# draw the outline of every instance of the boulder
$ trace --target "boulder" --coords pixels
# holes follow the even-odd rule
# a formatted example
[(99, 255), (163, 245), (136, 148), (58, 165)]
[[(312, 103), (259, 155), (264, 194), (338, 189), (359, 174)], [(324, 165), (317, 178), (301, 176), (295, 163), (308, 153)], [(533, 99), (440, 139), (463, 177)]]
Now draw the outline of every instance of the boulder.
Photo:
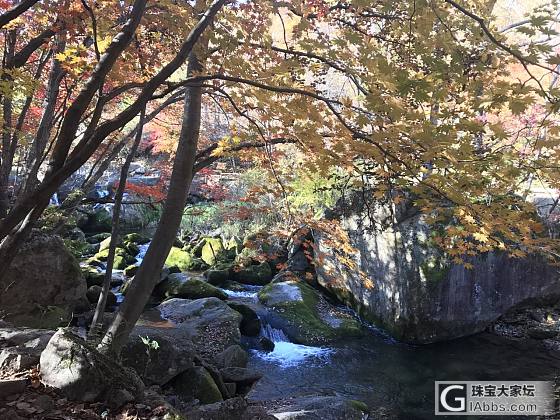
[(201, 258), (207, 265), (212, 266), (222, 259), (223, 259), (226, 253), (221, 238), (206, 238), (203, 246), (201, 250)]
[(234, 280), (238, 282), (243, 284), (256, 285), (264, 285), (268, 284), (272, 280), (273, 276), (272, 270), (268, 262), (265, 261), (257, 265), (253, 265), (246, 267), (240, 267), (233, 270), (233, 276)]
[(184, 273), (173, 273), (168, 276), (166, 280), (157, 285), (154, 291), (154, 295), (163, 298), (172, 298), (197, 299), (211, 297), (215, 297), (223, 300), (227, 300), (227, 294), (221, 290), (200, 278)]
[(315, 345), (327, 343), (349, 337), (354, 337), (363, 335), (361, 323), (349, 314), (338, 309), (326, 301), (320, 293), (302, 281), (286, 281), (277, 283), (272, 283), (262, 288), (258, 295), (259, 301), (272, 310), (267, 315), (267, 321), (275, 328), (282, 329), (293, 342), (308, 345)]
[(111, 236), (111, 234), (107, 232), (102, 232), (104, 233), (100, 233), (89, 236), (86, 239), (87, 242), (91, 244), (99, 244), (103, 241)]
[(130, 265), (124, 269), (124, 274), (129, 277), (133, 277), (136, 273), (139, 267), (140, 266), (134, 265)]
[(240, 385), (250, 386), (260, 379), (262, 378), (262, 374), (252, 369), (241, 367), (226, 367), (219, 370), (222, 377), (225, 382), (233, 382)]
[(27, 242), (22, 245), (4, 276), (4, 281), (0, 283), (0, 304), (5, 320), (15, 325), (42, 328), (54, 328), (68, 323), (74, 310), (84, 305), (86, 292), (86, 284), (78, 262), (65, 246), (62, 240), (58, 237), (34, 233)]
[(242, 318), (241, 314), (231, 308), (224, 302), (217, 298), (212, 297), (203, 299), (191, 300), (174, 298), (166, 301), (156, 307), (163, 317), (177, 326), (177, 328), (188, 332), (196, 349), (201, 355), (211, 359), (226, 348), (234, 344), (239, 344), (241, 336), (239, 328)]
[[(101, 296), (102, 287), (97, 285), (89, 287), (86, 293), (86, 297), (91, 304), (97, 304), (100, 294)], [(110, 290), (107, 297), (106, 306), (106, 310), (111, 308), (117, 305), (117, 298), (115, 294)]]
[(140, 245), (146, 244), (146, 243), (150, 242), (150, 238), (137, 233), (132, 233), (125, 235), (123, 238), (123, 242), (131, 242)]
[(86, 233), (96, 233), (111, 232), (112, 224), (112, 209), (108, 206), (99, 206), (92, 211), (93, 212), (88, 213), (87, 218), (78, 222), (78, 227)]
[(241, 346), (237, 345), (232, 345), (227, 348), (223, 351), (216, 355), (214, 361), (217, 366), (221, 368), (232, 367), (237, 367), (246, 368), (248, 361), (248, 357), (247, 353)]
[[(134, 369), (142, 379), (146, 385), (164, 385), (178, 375), (194, 367), (193, 361), (196, 356), (191, 334), (178, 328), (160, 327), (156, 325), (136, 325), (132, 332), (127, 343), (124, 347), (121, 356), (123, 365)], [(149, 343), (157, 343), (155, 346)]]
[(225, 268), (223, 269), (212, 269), (208, 270), (204, 273), (205, 279), (206, 277), (207, 282), (215, 286), (223, 286), (226, 282), (232, 278), (233, 272), (231, 268)]
[(241, 397), (236, 397), (220, 402), (198, 406), (185, 413), (185, 418), (189, 420), (250, 420), (279, 420), (275, 417), (267, 414), (263, 407), (248, 403), (246, 399)]
[(240, 330), (243, 335), (248, 336), (254, 337), (259, 335), (261, 327), (261, 323), (259, 318), (256, 312), (249, 306), (241, 303), (235, 302), (228, 302), (229, 306), (241, 314), (243, 318), (240, 326)]
[[(559, 267), (550, 265), (543, 256), (533, 255), (522, 258), (511, 258), (500, 252), (487, 252), (464, 259), (474, 268), (452, 263), (432, 242), (433, 230), (422, 215), (407, 202), (400, 203), (395, 209), (373, 202), (364, 204), (361, 193), (345, 202), (341, 202), (330, 216), (339, 220), (355, 250), (347, 255), (332, 247), (332, 239), (319, 232), (313, 233), (322, 259), (316, 266), (319, 283), (341, 301), (356, 310), (361, 317), (383, 328), (400, 340), (415, 343), (428, 343), (452, 339), (480, 332), (511, 308), (533, 301), (555, 299), (560, 296)], [(388, 221), (399, 220), (399, 223), (377, 224), (377, 221)], [(375, 220), (378, 228), (372, 229), (369, 220)]]
[(174, 391), (181, 397), (186, 400), (191, 400), (196, 399), (203, 404), (209, 404), (224, 400), (223, 397), (218, 387), (210, 373), (203, 366), (196, 366), (175, 377), (170, 384)]
[(40, 357), (41, 380), (44, 385), (52, 387), (62, 392), (68, 399), (86, 402), (101, 401), (118, 406), (142, 397), (144, 387), (143, 383), (133, 370), (122, 367), (115, 360), (100, 353), (79, 337), (64, 329), (60, 329), (51, 339)]
[(98, 268), (87, 265), (82, 267), (81, 266), (81, 270), (86, 282), (88, 288), (95, 285), (101, 286), (103, 284), (105, 273)]
[(194, 263), (194, 259), (192, 255), (188, 252), (184, 251), (177, 247), (172, 247), (168, 256), (165, 262), (165, 265), (170, 266), (176, 266), (182, 271), (186, 271), (191, 270)]

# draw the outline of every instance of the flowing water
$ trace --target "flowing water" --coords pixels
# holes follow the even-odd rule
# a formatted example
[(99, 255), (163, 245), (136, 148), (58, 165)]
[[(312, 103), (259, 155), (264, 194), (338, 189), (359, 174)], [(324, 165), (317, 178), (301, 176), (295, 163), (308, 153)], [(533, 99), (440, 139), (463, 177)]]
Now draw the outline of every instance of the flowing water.
[(249, 398), (256, 400), (266, 400), (300, 396), (310, 394), (336, 394), (363, 401), (371, 407), (387, 407), (398, 413), (401, 419), (433, 419), (434, 393), (434, 380), (553, 380), (560, 367), (560, 360), (535, 345), (514, 342), (486, 333), (453, 341), (423, 346), (413, 346), (399, 343), (372, 329), (362, 339), (353, 339), (325, 348), (301, 348), (302, 346), (284, 344), (285, 339), (272, 338), (281, 348), (267, 355), (260, 352), (253, 352), (250, 359), (250, 366), (267, 374), (254, 386)]
[[(265, 322), (260, 333), (275, 343), (274, 351), (269, 353), (262, 351), (250, 350), (249, 366), (264, 373), (264, 377), (255, 385), (248, 397), (253, 400), (271, 400), (315, 394), (338, 395), (365, 402), (370, 407), (386, 407), (403, 419), (434, 419), (434, 380), (553, 380), (560, 368), (560, 357), (553, 355), (534, 343), (512, 341), (489, 333), (483, 333), (462, 339), (423, 346), (413, 346), (398, 342), (374, 327), (367, 326), (364, 338), (352, 338), (328, 347), (314, 347), (291, 343), (283, 331), (273, 328)], [(230, 299), (249, 304), (261, 313), (264, 308), (257, 303), (253, 295), (254, 291), (248, 288), (245, 295), (239, 291), (230, 295)]]
[[(433, 419), (434, 380), (512, 380), (554, 380), (560, 368), (560, 357), (552, 354), (533, 342), (517, 342), (486, 333), (452, 341), (422, 346), (413, 346), (398, 342), (377, 329), (367, 325), (365, 337), (349, 339), (326, 347), (314, 347), (291, 343), (282, 330), (272, 328), (265, 320), (260, 334), (275, 342), (274, 352), (250, 350), (249, 367), (264, 373), (264, 377), (255, 385), (248, 397), (253, 400), (272, 400), (316, 394), (338, 394), (350, 399), (361, 400), (373, 408), (386, 407), (403, 419)], [(257, 294), (260, 286), (246, 286), (235, 291), (223, 289), (232, 300), (248, 304), (262, 313), (265, 308), (258, 304)], [(141, 263), (149, 244), (140, 246), (137, 264)], [(158, 313), (156, 322), (166, 322)], [(144, 315), (145, 321), (150, 320), (149, 311)]]

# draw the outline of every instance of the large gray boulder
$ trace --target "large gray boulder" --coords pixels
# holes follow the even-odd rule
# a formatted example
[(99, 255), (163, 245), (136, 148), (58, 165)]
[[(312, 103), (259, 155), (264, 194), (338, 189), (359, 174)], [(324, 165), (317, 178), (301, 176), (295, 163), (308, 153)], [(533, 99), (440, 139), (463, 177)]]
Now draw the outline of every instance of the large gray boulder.
[(241, 336), (240, 327), (242, 315), (228, 306), (224, 301), (214, 297), (192, 300), (175, 298), (165, 301), (157, 307), (163, 318), (175, 324), (177, 328), (189, 334), (197, 352), (210, 360), (229, 346), (235, 344), (239, 344)]
[(72, 313), (77, 307), (87, 305), (86, 294), (86, 283), (84, 279), (78, 262), (65, 246), (60, 237), (34, 233), (28, 241), (21, 247), (0, 284), (0, 307), (4, 319), (15, 325), (37, 328), (54, 328), (68, 323)]
[(143, 383), (133, 370), (121, 366), (113, 359), (102, 354), (79, 337), (64, 329), (60, 329), (51, 339), (40, 357), (41, 380), (44, 385), (52, 387), (62, 392), (68, 399), (86, 402), (102, 401), (114, 406), (119, 406), (142, 397), (144, 388)]
[[(134, 369), (140, 376), (146, 385), (164, 385), (176, 376), (193, 367), (193, 361), (196, 356), (191, 334), (181, 328), (160, 327), (156, 325), (137, 325), (133, 330), (127, 343), (121, 352), (121, 356), (123, 365)], [(150, 343), (157, 343), (156, 346), (150, 346)]]
[(465, 259), (475, 267), (470, 270), (463, 265), (451, 263), (430, 241), (432, 231), (421, 214), (411, 207), (401, 204), (393, 214), (388, 207), (369, 202), (367, 208), (357, 196), (353, 201), (338, 205), (339, 210), (330, 217), (340, 219), (341, 226), (347, 233), (356, 252), (346, 255), (332, 245), (331, 238), (315, 231), (315, 239), (319, 252), (316, 266), (319, 283), (345, 303), (352, 307), (364, 318), (384, 328), (397, 338), (408, 342), (427, 343), (456, 338), (481, 331), (512, 307), (539, 299), (557, 299), (560, 295), (560, 276), (557, 267), (549, 265), (544, 258), (533, 254), (523, 259), (509, 258), (505, 253), (489, 252)]

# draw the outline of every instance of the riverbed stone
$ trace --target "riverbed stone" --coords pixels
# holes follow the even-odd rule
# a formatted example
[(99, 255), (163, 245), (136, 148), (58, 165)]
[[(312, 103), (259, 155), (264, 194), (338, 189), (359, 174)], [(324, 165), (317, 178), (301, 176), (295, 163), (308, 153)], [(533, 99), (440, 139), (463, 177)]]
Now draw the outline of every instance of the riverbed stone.
[(272, 280), (273, 276), (272, 270), (268, 262), (265, 261), (257, 265), (253, 265), (246, 267), (240, 267), (233, 270), (234, 280), (238, 282), (243, 284), (256, 285), (264, 285), (268, 284)]
[(209, 404), (224, 400), (223, 397), (219, 389), (211, 375), (203, 366), (196, 366), (192, 368), (174, 378), (170, 384), (173, 389), (178, 395), (187, 400), (197, 399), (203, 404)]
[(203, 246), (201, 250), (201, 259), (209, 266), (213, 266), (219, 261), (223, 259), (226, 253), (222, 242), (221, 238), (206, 238)]
[(237, 367), (246, 368), (248, 361), (248, 354), (241, 346), (237, 345), (232, 345), (227, 348), (223, 351), (216, 355), (214, 360), (217, 366), (222, 368), (231, 367)]
[(74, 310), (85, 304), (86, 284), (78, 262), (65, 246), (60, 237), (47, 235), (35, 231), (26, 243), (21, 246), (0, 284), (0, 305), (5, 320), (19, 326), (23, 326), (43, 328), (54, 328), (68, 323)]
[(162, 303), (156, 308), (161, 314), (163, 318), (175, 324), (179, 328), (189, 332), (196, 349), (201, 355), (210, 359), (231, 345), (240, 343), (241, 334), (239, 328), (242, 318), (241, 314), (231, 308), (223, 301), (214, 297), (192, 300), (173, 298)]
[(133, 277), (136, 273), (139, 267), (138, 265), (130, 265), (124, 269), (124, 271), (125, 275), (129, 277)]
[(320, 293), (303, 281), (292, 281), (272, 283), (264, 287), (258, 294), (259, 301), (271, 310), (267, 317), (270, 324), (275, 328), (282, 329), (290, 339), (297, 343), (308, 345), (322, 344), (349, 337), (358, 337), (364, 335), (360, 322), (349, 314), (339, 310), (326, 301)]
[(255, 310), (248, 305), (241, 303), (232, 301), (227, 303), (231, 308), (235, 310), (241, 314), (243, 318), (240, 327), (241, 333), (246, 336), (254, 337), (259, 335), (261, 327), (261, 322)]
[[(192, 336), (189, 332), (179, 328), (173, 328), (169, 326), (161, 326), (153, 325), (139, 325), (135, 326), (121, 354), (122, 364), (135, 370), (142, 379), (146, 385), (164, 385), (172, 379), (183, 372), (194, 367), (193, 361), (196, 356), (196, 352), (192, 340)], [(156, 343), (156, 346), (150, 346), (149, 343)]]
[(60, 329), (51, 339), (42, 354), (40, 360), (41, 380), (44, 385), (52, 387), (60, 391), (69, 399), (86, 402), (103, 401), (116, 406), (128, 401), (123, 401), (121, 391), (125, 391), (134, 399), (142, 397), (144, 387), (143, 383), (133, 370), (122, 367), (113, 359), (102, 354), (79, 337), (64, 329)]
[(165, 262), (165, 265), (170, 266), (176, 266), (182, 271), (187, 271), (192, 269), (193, 260), (193, 256), (188, 252), (184, 251), (177, 247), (172, 247), (168, 256)]
[(103, 285), (104, 273), (95, 267), (90, 266), (86, 265), (80, 268), (86, 281), (87, 287), (90, 287), (94, 285)]
[(223, 286), (226, 282), (232, 278), (233, 274), (232, 269), (228, 267), (223, 269), (213, 269), (207, 270), (204, 274), (208, 282), (209, 283), (215, 286)]
[(208, 283), (204, 279), (185, 273), (173, 273), (168, 276), (166, 280), (157, 285), (154, 291), (154, 295), (165, 298), (201, 299), (199, 298), (215, 297), (223, 300), (227, 300), (227, 294), (218, 288)]
[[(87, 298), (90, 303), (95, 305), (98, 301), (102, 291), (102, 287), (97, 285), (89, 287), (86, 294)], [(117, 305), (117, 298), (115, 294), (110, 290), (107, 296), (106, 307), (107, 310)]]

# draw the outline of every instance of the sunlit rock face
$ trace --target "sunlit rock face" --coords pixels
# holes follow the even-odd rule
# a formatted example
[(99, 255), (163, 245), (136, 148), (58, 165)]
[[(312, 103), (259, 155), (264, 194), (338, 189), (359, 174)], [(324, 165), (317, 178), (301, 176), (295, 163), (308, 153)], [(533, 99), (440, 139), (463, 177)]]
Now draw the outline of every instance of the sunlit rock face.
[(319, 283), (343, 302), (354, 308), (363, 318), (384, 328), (400, 340), (416, 343), (427, 343), (451, 339), (479, 332), (513, 306), (542, 300), (556, 300), (560, 295), (559, 268), (549, 265), (541, 256), (532, 256), (522, 259), (515, 259), (501, 253), (485, 253), (466, 259), (475, 267), (471, 269), (449, 262), (430, 242), (431, 229), (414, 209), (403, 205), (392, 209), (371, 203), (366, 206), (357, 197), (339, 203), (338, 210), (328, 216), (339, 220), (356, 252), (344, 256), (337, 245), (324, 233), (314, 232), (318, 250), (316, 262)]

